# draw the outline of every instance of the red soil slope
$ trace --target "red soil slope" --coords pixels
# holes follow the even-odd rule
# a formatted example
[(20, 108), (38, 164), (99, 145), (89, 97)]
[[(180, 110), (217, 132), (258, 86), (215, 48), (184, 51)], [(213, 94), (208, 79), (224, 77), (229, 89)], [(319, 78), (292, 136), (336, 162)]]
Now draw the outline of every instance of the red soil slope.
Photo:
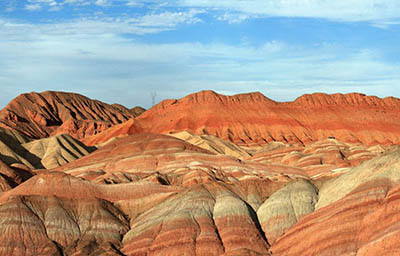
[[(240, 160), (231, 156), (216, 154), (171, 136), (156, 134), (137, 134), (119, 138), (88, 155), (60, 167), (55, 171), (34, 171), (38, 174), (13, 188), (2, 178), (15, 177), (13, 170), (0, 164), (0, 187), (3, 191), (0, 195), (0, 255), (212, 255), (239, 256), (268, 255), (280, 255), (345, 255), (345, 253), (367, 252), (372, 247), (372, 254), (393, 245), (398, 237), (397, 190), (400, 179), (396, 171), (399, 167), (399, 151), (381, 155), (326, 181), (311, 179), (304, 174), (304, 167), (293, 167), (261, 161)], [(334, 160), (333, 164), (344, 164), (328, 155), (337, 155), (332, 148), (336, 144), (346, 153), (346, 147), (332, 140), (303, 150), (301, 154), (322, 153), (325, 160)], [(380, 230), (374, 234), (375, 225)]]
[(319, 191), (319, 199), (315, 211), (301, 219), (273, 244), (272, 249), (273, 255), (305, 255), (309, 256), (318, 255), (400, 255), (400, 246), (398, 242), (400, 238), (400, 228), (399, 224), (400, 216), (400, 181), (398, 172), (400, 165), (399, 159), (400, 155), (400, 150), (395, 150), (362, 164), (348, 173), (324, 185)]
[[(381, 99), (358, 94), (336, 95), (315, 94), (303, 96), (293, 102), (279, 103), (270, 100), (258, 93), (230, 96), (223, 96), (206, 90), (175, 101), (165, 101), (135, 119), (131, 119), (87, 140), (94, 144), (118, 137), (91, 153), (51, 171), (45, 170), (24, 170), (22, 165), (8, 165), (0, 160), (0, 255), (222, 255), (227, 256), (286, 255), (399, 255), (400, 222), (400, 148), (396, 147), (357, 145), (380, 143), (384, 144), (399, 143), (399, 100), (392, 98)], [(96, 104), (78, 108), (75, 100), (68, 101), (70, 95), (59, 96), (55, 103), (44, 96), (33, 94), (30, 105), (12, 106), (0, 113), (7, 114), (3, 126), (13, 126), (31, 136), (48, 136), (70, 122), (76, 124), (75, 134), (87, 135), (84, 124), (102, 122), (111, 125), (122, 120), (124, 108), (118, 105), (102, 107)], [(273, 140), (294, 142), (290, 144), (276, 142), (262, 148), (242, 148), (253, 155), (241, 159), (199, 147), (177, 138), (163, 134), (146, 133), (150, 131), (168, 133), (186, 129), (195, 133), (216, 135), (226, 140), (249, 146), (261, 145)], [(11, 143), (25, 143), (21, 135), (20, 142), (15, 134), (3, 133), (0, 139), (4, 151), (12, 155)], [(94, 133), (102, 130), (92, 125)], [(33, 115), (32, 109), (41, 115)], [(18, 114), (10, 109), (19, 109)]]
[(306, 144), (310, 142), (333, 137), (341, 141), (371, 145), (376, 144), (400, 144), (400, 100), (392, 97), (382, 99), (377, 97), (354, 93), (350, 94), (320, 94), (304, 95), (292, 102), (276, 102), (269, 99), (260, 93), (241, 94), (232, 96), (224, 96), (211, 91), (202, 91), (177, 100), (165, 100), (144, 113), (137, 118), (111, 128), (99, 135), (86, 138), (84, 142), (90, 145), (98, 144), (116, 136), (145, 132), (160, 133), (173, 133), (185, 130), (197, 134), (210, 134), (239, 145), (250, 146), (262, 145), (272, 141), (280, 141)]
[(41, 93), (34, 93), (22, 94), (10, 102), (4, 109), (0, 111), (0, 126), (16, 130), (32, 138), (43, 138), (60, 133), (68, 133), (77, 138), (82, 138), (89, 135), (93, 135), (110, 127), (116, 124), (121, 123), (140, 114), (143, 110), (139, 109), (132, 111), (120, 105), (110, 105), (97, 100), (93, 100), (81, 95), (73, 93), (57, 92), (48, 91)]
[[(371, 247), (374, 254), (389, 246), (397, 239), (398, 225), (394, 224), (398, 219), (397, 193), (400, 177), (394, 170), (398, 169), (399, 151), (381, 155), (368, 161), (338, 177), (317, 185), (297, 168), (280, 165), (247, 161), (224, 155), (218, 155), (173, 137), (156, 134), (138, 134), (121, 138), (90, 154), (63, 166), (54, 171), (41, 171), (35, 176), (14, 188), (6, 187), (0, 197), (0, 226), (1, 238), (0, 255), (49, 255), (189, 255), (271, 255), (297, 255), (344, 255), (348, 253), (367, 252)], [(378, 224), (379, 232), (374, 234), (374, 227)]]
[(121, 138), (105, 146), (86, 156), (62, 166), (57, 169), (69, 174), (102, 183), (114, 183), (129, 182), (133, 180), (148, 179), (167, 184), (172, 184), (182, 186), (188, 186), (199, 183), (206, 183), (219, 180), (228, 183), (235, 181), (264, 178), (271, 179), (280, 177), (286, 180), (281, 173), (294, 177), (303, 177), (303, 169), (277, 164), (260, 163), (243, 161), (231, 156), (217, 155), (211, 152), (170, 136), (158, 134), (137, 134)]

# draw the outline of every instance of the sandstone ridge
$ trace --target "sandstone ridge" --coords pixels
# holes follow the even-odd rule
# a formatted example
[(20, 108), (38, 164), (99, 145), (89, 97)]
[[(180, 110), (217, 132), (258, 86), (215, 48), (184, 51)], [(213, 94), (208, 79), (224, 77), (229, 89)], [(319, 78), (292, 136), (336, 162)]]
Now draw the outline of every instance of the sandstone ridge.
[(142, 113), (142, 109), (129, 110), (121, 105), (110, 105), (97, 100), (93, 100), (79, 94), (62, 92), (48, 91), (40, 93), (35, 92), (22, 94), (11, 101), (4, 109), (0, 111), (0, 125), (6, 128), (13, 129), (27, 136), (35, 139), (48, 137), (58, 133), (67, 133), (77, 138), (82, 138), (89, 135), (93, 135), (116, 124), (121, 123)]
[(109, 105), (80, 96), (53, 92), (21, 95), (0, 112), (0, 194), (0, 255), (118, 255), (147, 256), (167, 255), (226, 256), (305, 255), (400, 255), (400, 219), (400, 146), (393, 145), (399, 142), (399, 100), (391, 97), (382, 99), (357, 93), (328, 95), (319, 93), (302, 96), (292, 102), (276, 102), (257, 92), (253, 93), (227, 96), (210, 91), (202, 91), (177, 100), (166, 100), (146, 111), (139, 108), (129, 109), (117, 104)]
[(202, 91), (177, 100), (165, 100), (134, 119), (106, 130), (100, 135), (85, 138), (84, 142), (89, 145), (101, 144), (113, 137), (145, 132), (170, 134), (185, 131), (199, 135), (212, 135), (235, 144), (248, 147), (261, 146), (276, 141), (288, 143), (306, 144), (316, 141), (333, 137), (341, 141), (369, 145), (383, 144), (388, 145), (400, 143), (400, 132), (398, 128), (400, 124), (398, 117), (400, 113), (400, 100), (392, 97), (382, 99), (377, 97), (354, 93), (350, 94), (317, 94), (305, 95), (292, 102), (276, 102), (269, 99), (260, 93), (252, 93), (229, 96), (221, 95), (211, 91)]

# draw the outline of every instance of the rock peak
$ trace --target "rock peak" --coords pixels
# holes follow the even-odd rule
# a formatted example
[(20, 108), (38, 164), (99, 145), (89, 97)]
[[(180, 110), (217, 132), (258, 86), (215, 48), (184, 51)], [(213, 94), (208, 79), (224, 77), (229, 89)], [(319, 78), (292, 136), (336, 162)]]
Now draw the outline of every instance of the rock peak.
[(400, 100), (391, 98), (384, 98), (384, 99), (374, 96), (368, 96), (364, 94), (360, 93), (350, 93), (344, 94), (338, 93), (334, 94), (318, 93), (314, 93), (312, 94), (306, 94), (299, 97), (294, 101), (295, 104), (302, 105), (315, 106), (330, 105), (342, 105), (365, 106), (390, 107), (400, 107)]
[(245, 93), (233, 95), (225, 95), (217, 93), (211, 90), (205, 90), (195, 93), (191, 94), (177, 101), (177, 103), (184, 102), (198, 103), (213, 102), (217, 102), (225, 104), (235, 103), (239, 103), (262, 102), (272, 104), (276, 103), (276, 102), (264, 96), (261, 92), (257, 92)]
[(116, 124), (124, 122), (138, 115), (123, 107), (110, 105), (97, 100), (93, 100), (80, 94), (54, 91), (46, 91), (40, 93), (34, 92), (22, 94), (11, 101), (4, 109), (0, 111), (0, 126), (18, 131), (25, 135), (32, 138), (43, 138), (60, 133), (67, 133), (77, 138), (83, 138), (97, 133)]
[[(219, 94), (213, 91), (201, 91), (176, 100), (166, 100), (153, 107), (134, 120), (135, 124), (129, 123), (119, 125), (118, 134), (115, 129), (110, 129), (109, 133), (122, 135), (146, 132), (155, 133), (176, 133), (182, 131), (188, 131), (195, 134), (208, 134), (241, 145), (250, 146), (260, 146), (275, 141), (305, 144), (330, 137), (335, 137), (342, 141), (369, 145), (376, 144), (399, 144), (398, 134), (399, 119), (394, 117), (399, 116), (400, 100), (393, 98), (382, 99), (375, 96), (367, 96), (360, 93), (338, 94), (328, 94), (322, 93), (306, 94), (291, 102), (276, 102), (269, 99), (259, 92), (240, 94), (229, 96)], [(103, 138), (111, 138), (106, 134), (102, 134), (92, 139), (90, 145), (104, 142)], [(364, 132), (368, 129), (368, 134)]]

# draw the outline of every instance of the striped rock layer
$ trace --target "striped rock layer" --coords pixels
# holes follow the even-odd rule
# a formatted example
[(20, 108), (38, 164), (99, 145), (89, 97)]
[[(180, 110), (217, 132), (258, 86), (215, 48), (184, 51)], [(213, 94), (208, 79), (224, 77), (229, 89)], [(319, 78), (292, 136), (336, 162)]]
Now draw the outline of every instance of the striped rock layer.
[(254, 179), (259, 180), (281, 179), (286, 180), (284, 174), (293, 177), (304, 177), (301, 169), (288, 166), (269, 164), (264, 164), (248, 161), (244, 161), (228, 155), (220, 155), (173, 137), (159, 134), (138, 134), (118, 139), (100, 148), (91, 154), (58, 168), (59, 170), (72, 175), (85, 178), (100, 183), (119, 183), (142, 179), (155, 180), (160, 183), (183, 186), (214, 181), (221, 181), (229, 183)]
[[(399, 255), (400, 221), (400, 149), (389, 145), (398, 142), (398, 121), (399, 100), (394, 98), (381, 99), (358, 94), (334, 95), (316, 94), (303, 96), (293, 102), (279, 103), (270, 100), (258, 93), (230, 96), (204, 91), (179, 100), (165, 101), (136, 118), (101, 132), (101, 136), (87, 137), (103, 130), (99, 122), (105, 122), (108, 126), (121, 122), (123, 113), (135, 113), (119, 105), (106, 106), (77, 97), (60, 93), (49, 93), (23, 95), (7, 107), (3, 126), (19, 129), (0, 129), (0, 255), (231, 255)], [(29, 136), (47, 136), (66, 129), (76, 136), (86, 137), (85, 141), (100, 146), (94, 152), (68, 135), (58, 135), (33, 142)], [(25, 100), (33, 104), (36, 115), (29, 112)], [(36, 163), (53, 170), (30, 170), (37, 168)]]
[(334, 137), (341, 141), (368, 145), (379, 144), (400, 144), (399, 120), (400, 100), (392, 97), (382, 99), (377, 97), (354, 93), (348, 94), (320, 94), (304, 95), (292, 102), (276, 102), (267, 98), (260, 93), (241, 94), (232, 96), (226, 96), (210, 91), (204, 91), (192, 94), (178, 100), (166, 100), (158, 104), (138, 117), (122, 124), (109, 129), (100, 135), (85, 138), (84, 142), (89, 145), (100, 144), (116, 136), (146, 132), (157, 133), (174, 133), (185, 131), (200, 135), (207, 134), (215, 136), (238, 145), (253, 146), (264, 145), (273, 141), (278, 141), (302, 144)]
[(301, 219), (273, 244), (271, 250), (274, 255), (399, 255), (400, 247), (397, 242), (400, 237), (400, 227), (397, 223), (400, 219), (400, 177), (398, 171), (400, 167), (400, 149), (366, 162), (347, 173), (329, 182), (319, 190), (319, 200), (315, 207), (315, 211)]
[(33, 92), (21, 95), (11, 101), (5, 108), (0, 111), (0, 126), (6, 128), (18, 131), (22, 134), (35, 139), (48, 137), (55, 134), (66, 133), (71, 135), (76, 138), (81, 138), (98, 133), (116, 124), (121, 123), (142, 113), (144, 109), (136, 108), (130, 110), (120, 105), (110, 105), (97, 100), (93, 100), (78, 94), (61, 92), (48, 91), (40, 93)]
[(0, 222), (1, 238), (0, 255), (141, 255), (269, 255), (268, 245), (253, 208), (237, 194), (233, 190), (217, 184), (195, 185), (189, 188), (169, 186), (146, 182), (135, 182), (111, 185), (97, 184), (59, 172), (50, 172), (37, 175), (14, 189), (3, 193), (0, 197)]
[(87, 147), (78, 140), (67, 134), (59, 134), (43, 139), (33, 140), (23, 135), (19, 132), (0, 127), (0, 160), (9, 165), (18, 165), (22, 168), (35, 169), (50, 169), (58, 167), (90, 153), (94, 151), (95, 147)]
[[(301, 168), (265, 163), (258, 163), (212, 152), (171, 136), (156, 134), (139, 134), (120, 138), (87, 155), (51, 171), (43, 170), (19, 185), (6, 187), (0, 195), (0, 255), (245, 255), (373, 255), (382, 251), (389, 255), (397, 250), (397, 201), (400, 182), (399, 167), (400, 151), (394, 149), (356, 167), (351, 167), (345, 173), (320, 182), (307, 176)], [(12, 169), (6, 165), (3, 169), (4, 177), (13, 175)]]
[(379, 145), (368, 147), (358, 144), (345, 143), (334, 139), (328, 139), (309, 144), (305, 146), (299, 145), (279, 144), (274, 148), (270, 149), (267, 147), (262, 148), (255, 152), (247, 160), (260, 163), (279, 164), (302, 168), (307, 175), (314, 179), (318, 178), (323, 175), (335, 176), (340, 174), (349, 170), (349, 167), (357, 166), (363, 162), (371, 159), (383, 153), (387, 148), (387, 147)]

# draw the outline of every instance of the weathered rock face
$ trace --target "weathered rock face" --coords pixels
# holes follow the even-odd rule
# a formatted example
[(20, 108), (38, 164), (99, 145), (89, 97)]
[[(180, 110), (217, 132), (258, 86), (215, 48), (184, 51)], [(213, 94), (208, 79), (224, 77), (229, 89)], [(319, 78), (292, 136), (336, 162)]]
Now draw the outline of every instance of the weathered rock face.
[(120, 255), (118, 250), (122, 236), (128, 229), (128, 223), (122, 213), (109, 202), (101, 199), (101, 190), (86, 182), (61, 173), (51, 173), (36, 176), (18, 187), (3, 194), (0, 200), (0, 225), (1, 235), (0, 255), (63, 255), (63, 253), (67, 255), (98, 255), (104, 253), (108, 255)]
[(0, 127), (0, 159), (7, 164), (10, 165), (14, 163), (21, 163), (33, 169), (33, 164), (38, 164), (40, 161), (27, 152), (27, 150), (22, 147), (21, 144), (26, 143), (31, 141), (30, 139), (24, 136), (18, 132), (3, 128)]
[(380, 98), (358, 94), (335, 94), (331, 95), (319, 94), (305, 95), (292, 102), (281, 103), (272, 101), (260, 93), (243, 94), (232, 96), (224, 96), (211, 91), (202, 91), (177, 100), (166, 100), (148, 110), (135, 120), (113, 127), (100, 136), (85, 139), (85, 143), (92, 145), (102, 143), (115, 136), (141, 132), (164, 133), (174, 133), (182, 131), (187, 131), (197, 134), (209, 134), (234, 143), (238, 145), (254, 146), (263, 145), (272, 141), (279, 141), (303, 144), (333, 137), (341, 141), (354, 143), (371, 144), (383, 144), (400, 143), (399, 120), (400, 100), (395, 98)]
[(25, 169), (23, 166), (29, 169), (48, 169), (55, 168), (95, 151), (95, 147), (87, 147), (79, 141), (66, 134), (62, 134), (43, 139), (36, 140), (32, 140), (22, 135), (18, 132), (3, 128), (0, 128), (0, 160), (9, 165), (19, 164), (19, 169)]
[[(398, 174), (394, 170), (398, 169), (399, 150), (384, 154), (368, 161), (338, 177), (320, 184), (319, 191), (307, 175), (302, 175), (302, 168), (240, 160), (231, 156), (219, 155), (171, 136), (155, 134), (140, 134), (122, 137), (88, 155), (60, 167), (55, 171), (41, 171), (35, 176), (13, 188), (7, 188), (0, 195), (0, 231), (4, 234), (1, 238), (0, 254), (35, 255), (39, 254), (62, 255), (121, 255), (270, 255), (272, 249), (272, 255), (344, 255), (357, 252), (366, 254), (379, 251), (381, 246), (390, 246), (397, 237), (395, 219), (386, 215), (397, 216), (396, 198), (399, 184)], [(379, 224), (383, 233), (374, 234), (373, 224), (384, 219), (388, 224)], [(328, 206), (318, 208), (318, 204), (329, 201)], [(349, 188), (342, 185), (348, 182), (354, 182)]]
[(13, 169), (0, 160), (0, 192), (3, 192), (11, 189), (12, 185), (16, 184), (16, 182), (14, 181), (17, 177), (17, 176)]
[(144, 213), (132, 222), (131, 230), (125, 236), (123, 241), (124, 247), (122, 251), (128, 255), (269, 255), (268, 246), (263, 235), (257, 227), (257, 220), (252, 219), (252, 211), (244, 201), (225, 188), (215, 188), (215, 186), (196, 186), (166, 200)]
[(144, 113), (147, 110), (142, 107), (138, 106), (137, 106), (131, 109), (129, 109), (129, 111), (132, 115), (133, 114), (134, 117), (137, 117)]
[(13, 187), (15, 187), (25, 181), (34, 176), (34, 173), (28, 169), (23, 169), (16, 167), (11, 167), (6, 164), (1, 160), (0, 161), (0, 191), (3, 192), (9, 190)]
[(377, 145), (370, 147), (354, 144), (341, 142), (335, 139), (328, 139), (305, 145), (307, 146), (284, 144), (280, 145), (275, 149), (268, 150), (268, 147), (259, 149), (258, 152), (253, 153), (252, 157), (246, 158), (249, 160), (261, 163), (271, 163), (287, 165), (295, 167), (302, 168), (309, 177), (313, 179), (321, 178), (323, 176), (333, 176), (338, 175), (349, 170), (349, 167), (354, 167), (367, 160), (374, 158), (384, 152), (386, 147), (384, 146)]
[(257, 212), (258, 218), (265, 233), (267, 240), (272, 244), (304, 216), (314, 211), (314, 207), (318, 199), (318, 191), (312, 183), (304, 180), (300, 180), (289, 184), (271, 195), (260, 207)]
[(374, 180), (379, 180), (384, 179), (394, 184), (400, 183), (400, 161), (400, 149), (393, 149), (395, 150), (390, 150), (381, 156), (365, 162), (348, 172), (326, 183), (320, 190), (320, 198), (315, 208), (321, 208), (339, 200), (348, 194), (352, 191), (366, 183), (370, 183)]
[(162, 185), (143, 181), (112, 185), (100, 185), (59, 172), (49, 172), (37, 175), (19, 186), (2, 194), (0, 198), (0, 229), (2, 233), (0, 251), (0, 255), (35, 255), (39, 254), (52, 255), (73, 255), (86, 252), (90, 255), (98, 255), (106, 252), (110, 255), (117, 255), (121, 252), (127, 255), (254, 255), (269, 255), (268, 246), (253, 209), (239, 196), (232, 190), (216, 183), (203, 185), (194, 185), (188, 188)]
[(240, 159), (244, 159), (250, 157), (250, 155), (247, 151), (232, 143), (223, 140), (214, 136), (208, 135), (196, 135), (186, 131), (173, 134), (169, 134), (169, 135), (183, 140), (197, 146), (208, 150), (216, 154), (227, 155), (236, 157)]
[(59, 167), (63, 165), (86, 155), (87, 155), (96, 149), (93, 147), (88, 147), (83, 144), (69, 135), (65, 134), (60, 134), (47, 138), (33, 141), (22, 145), (26, 150), (39, 159), (42, 166), (47, 169), (51, 169)]
[(110, 127), (116, 124), (121, 123), (138, 115), (133, 111), (131, 111), (120, 105), (118, 107), (101, 102), (96, 100), (92, 100), (79, 94), (47, 91), (42, 93), (36, 93), (22, 94), (10, 102), (0, 113), (0, 125), (17, 131), (29, 137), (37, 139), (60, 133), (67, 133), (77, 138), (82, 138), (89, 135), (93, 135)]
[(399, 163), (400, 151), (398, 150), (364, 163), (350, 172), (339, 177), (321, 188), (319, 201), (316, 206), (317, 210), (303, 218), (274, 243), (271, 249), (274, 255), (397, 255), (400, 251), (400, 246), (395, 242), (399, 238), (400, 228), (396, 223), (400, 220), (399, 211), (400, 207), (399, 194), (400, 189), (399, 174)]
[(138, 134), (120, 138), (108, 144), (89, 155), (63, 166), (59, 170), (75, 176), (83, 177), (101, 183), (117, 183), (146, 178), (147, 180), (156, 179), (163, 183), (187, 186), (200, 183), (205, 183), (220, 180), (228, 183), (253, 179), (281, 179), (286, 180), (285, 176), (292, 177), (305, 177), (300, 168), (271, 164), (265, 164), (243, 161), (235, 157), (224, 155), (217, 155), (207, 150), (173, 137), (159, 134)]
[[(338, 95), (317, 94), (304, 96), (291, 103), (276, 103), (257, 93), (232, 96), (224, 96), (205, 91), (176, 101), (165, 101), (138, 117), (109, 129), (98, 136), (86, 138), (85, 142), (100, 145), (95, 152), (67, 134), (60, 134), (40, 140), (33, 140), (15, 130), (0, 129), (0, 251), (0, 255), (213, 255), (237, 256), (258, 255), (394, 255), (400, 254), (399, 237), (400, 203), (400, 149), (385, 145), (398, 141), (397, 132), (393, 127), (398, 124), (398, 99), (369, 97), (358, 94)], [(82, 105), (67, 95), (49, 93), (54, 100), (49, 100), (46, 95), (26, 95), (22, 97), (40, 102), (33, 108), (40, 116), (30, 115), (28, 109), (9, 115), (9, 120), (27, 134), (40, 131), (51, 134), (66, 130), (78, 137), (93, 134), (121, 120), (113, 111), (132, 112), (119, 105), (101, 107), (101, 103), (88, 102)], [(60, 115), (62, 107), (57, 104), (66, 105), (74, 117)], [(49, 123), (47, 117), (62, 123)], [(30, 170), (45, 167), (53, 170)], [(350, 117), (344, 112), (356, 114)]]

